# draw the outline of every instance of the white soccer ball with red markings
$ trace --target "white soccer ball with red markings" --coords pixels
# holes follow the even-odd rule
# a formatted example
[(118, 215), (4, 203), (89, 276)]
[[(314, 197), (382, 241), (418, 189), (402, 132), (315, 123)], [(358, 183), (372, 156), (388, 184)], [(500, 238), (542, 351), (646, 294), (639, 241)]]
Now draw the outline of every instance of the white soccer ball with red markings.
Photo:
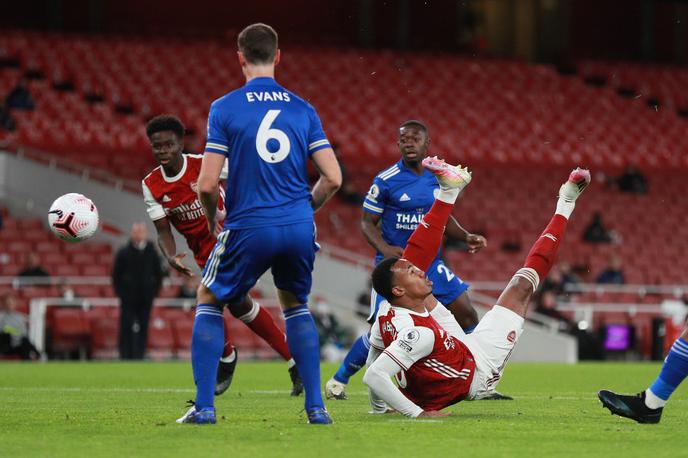
[(88, 198), (81, 194), (75, 193), (70, 193), (62, 196), (55, 200), (51, 206), (49, 211), (48, 218), (50, 228), (55, 235), (62, 240), (69, 242), (78, 242), (90, 238), (96, 233), (99, 223), (98, 211), (94, 203)]

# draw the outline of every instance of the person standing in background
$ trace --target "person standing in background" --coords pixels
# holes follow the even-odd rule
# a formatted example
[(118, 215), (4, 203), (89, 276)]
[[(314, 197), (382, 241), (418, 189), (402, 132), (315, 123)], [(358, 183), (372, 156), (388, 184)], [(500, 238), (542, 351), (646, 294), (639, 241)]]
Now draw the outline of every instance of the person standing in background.
[(138, 222), (132, 225), (130, 241), (117, 252), (112, 274), (113, 287), (120, 300), (121, 311), (120, 318), (119, 350), (121, 359), (143, 359), (145, 355), (149, 319), (153, 301), (160, 289), (163, 275), (160, 258), (153, 243), (147, 239), (147, 230), (144, 223)]

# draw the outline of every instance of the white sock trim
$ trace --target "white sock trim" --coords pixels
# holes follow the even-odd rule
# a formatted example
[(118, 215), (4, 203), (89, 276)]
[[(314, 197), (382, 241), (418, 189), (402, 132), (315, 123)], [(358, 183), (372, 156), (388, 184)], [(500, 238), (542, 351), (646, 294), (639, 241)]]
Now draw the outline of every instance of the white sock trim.
[(258, 302), (251, 299), (252, 303), (252, 307), (250, 311), (243, 315), (239, 317), (238, 318), (238, 319), (247, 324), (253, 321), (257, 316), (260, 310), (260, 306)]
[(233, 362), (236, 358), (236, 352), (234, 348), (229, 356), (221, 358), (221, 362), (228, 363), (229, 363)]
[(456, 201), (460, 192), (459, 189), (455, 188), (446, 190), (440, 188), (436, 199), (446, 203), (454, 205)]
[(648, 408), (652, 409), (656, 409), (664, 407), (667, 401), (660, 398), (656, 395), (648, 388), (645, 392), (645, 404)]
[(297, 365), (292, 357), (291, 359), (287, 361), (288, 367), (290, 370), (293, 366)]
[(575, 202), (566, 201), (560, 197), (557, 202), (555, 213), (560, 215), (568, 219), (569, 219), (572, 213), (575, 208)]
[(538, 274), (535, 270), (531, 268), (524, 267), (515, 272), (514, 278), (519, 277), (523, 278), (529, 281), (533, 287), (533, 293), (538, 289), (540, 279)]

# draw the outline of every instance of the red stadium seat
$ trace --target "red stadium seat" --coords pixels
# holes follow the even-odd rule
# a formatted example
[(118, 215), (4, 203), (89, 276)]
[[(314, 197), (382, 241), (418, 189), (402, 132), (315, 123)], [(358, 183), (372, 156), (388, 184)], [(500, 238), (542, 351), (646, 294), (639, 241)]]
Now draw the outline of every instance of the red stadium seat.
[(93, 316), (90, 321), (91, 329), (90, 353), (93, 358), (102, 359), (115, 359), (119, 356), (118, 347), (119, 325), (118, 319), (110, 317), (105, 317)]
[(90, 327), (83, 310), (76, 308), (66, 308), (56, 307), (52, 314), (51, 341), (51, 347), (53, 352), (60, 353), (65, 353), (79, 351), (85, 358), (85, 353), (88, 348), (90, 340)]
[(175, 343), (172, 325), (170, 321), (159, 316), (155, 316), (151, 318), (149, 326), (147, 348), (147, 355), (152, 359), (158, 360), (163, 359), (168, 359), (174, 356)]

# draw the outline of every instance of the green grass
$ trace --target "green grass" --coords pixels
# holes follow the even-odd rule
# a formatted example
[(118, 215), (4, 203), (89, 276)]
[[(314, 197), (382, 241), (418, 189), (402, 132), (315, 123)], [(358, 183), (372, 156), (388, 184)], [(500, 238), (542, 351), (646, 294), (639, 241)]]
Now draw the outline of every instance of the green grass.
[[(184, 401), (193, 397), (191, 372), (189, 363), (98, 363), (0, 364), (0, 457), (140, 457), (266, 457), (271, 456), (373, 458), (390, 456), (505, 457), (609, 456), (616, 457), (685, 457), (685, 447), (680, 440), (688, 418), (686, 390), (679, 390), (671, 400), (660, 425), (642, 425), (612, 416), (600, 407), (595, 394), (602, 387), (632, 392), (638, 391), (656, 376), (658, 364), (580, 364), (575, 366), (510, 364), (499, 389), (518, 398), (512, 402), (487, 401), (461, 403), (448, 409), (455, 416), (440, 420), (410, 420), (397, 415), (370, 416), (360, 373), (349, 386), (350, 400), (327, 403), (336, 424), (328, 427), (306, 425), (301, 400), (288, 397), (289, 382), (285, 364), (241, 362), (231, 390), (217, 400), (219, 420), (216, 426), (176, 425), (173, 420), (184, 413)], [(329, 377), (335, 366), (325, 365), (322, 372)]]

